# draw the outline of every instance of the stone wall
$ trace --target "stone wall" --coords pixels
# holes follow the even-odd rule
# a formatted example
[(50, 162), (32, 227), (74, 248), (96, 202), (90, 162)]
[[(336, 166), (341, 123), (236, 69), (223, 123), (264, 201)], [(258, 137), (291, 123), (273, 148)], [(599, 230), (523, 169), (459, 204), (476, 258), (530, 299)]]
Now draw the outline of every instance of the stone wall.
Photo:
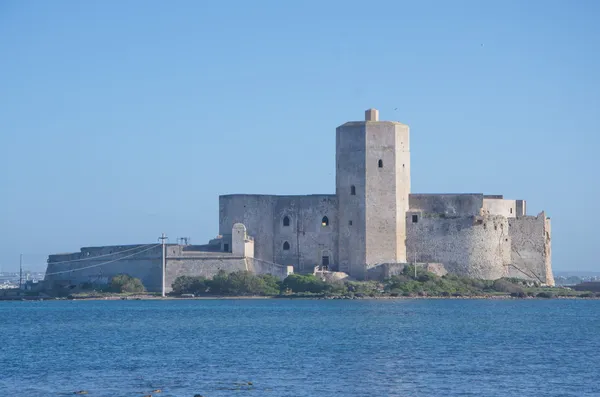
[(246, 227), (247, 233), (254, 241), (254, 257), (265, 261), (294, 266), (295, 271), (301, 273), (312, 272), (314, 266), (322, 264), (323, 257), (329, 258), (330, 266), (337, 263), (337, 233), (338, 225), (337, 200), (336, 195), (277, 196), (267, 195), (220, 195), (220, 212), (219, 227), (221, 235), (231, 234), (231, 229), (235, 223), (243, 223)]
[(246, 261), (243, 257), (238, 257), (231, 254), (219, 253), (218, 255), (214, 255), (198, 257), (192, 257), (168, 258), (166, 266), (165, 289), (168, 294), (172, 289), (172, 284), (178, 276), (202, 276), (207, 278), (211, 278), (221, 270), (228, 272), (244, 270), (249, 270)]
[[(507, 267), (510, 263), (511, 257), (511, 246), (508, 220), (501, 216), (466, 216), (450, 217), (443, 214), (415, 213), (410, 212), (407, 215), (407, 249), (409, 262), (424, 262), (443, 263), (449, 273), (484, 279), (497, 279), (507, 275)], [(416, 220), (413, 215), (417, 216)]]
[(451, 216), (480, 216), (483, 205), (484, 198), (483, 194), (410, 194), (409, 201), (411, 211), (419, 211), (427, 213), (445, 214)]
[(526, 276), (534, 280), (550, 285), (554, 285), (554, 280), (551, 265), (551, 228), (550, 219), (546, 217), (544, 211), (536, 216), (525, 216), (512, 219), (509, 219), (510, 228), (509, 233), (512, 243), (511, 252), (511, 264), (509, 271), (509, 276), (523, 278)]
[[(299, 273), (311, 273), (315, 266), (323, 264), (323, 257), (327, 257), (331, 266), (336, 266), (338, 258), (337, 239), (338, 222), (337, 199), (335, 195), (309, 195), (305, 196), (276, 196), (273, 222), (274, 236), (274, 257), (271, 261), (279, 264), (294, 266), (295, 271)], [(288, 223), (284, 222), (286, 216)], [(322, 221), (326, 218), (325, 225)]]
[[(413, 265), (415, 264), (403, 263), (383, 263), (368, 269), (368, 280), (382, 280), (397, 275), (402, 274), (407, 265)], [(442, 276), (448, 273), (442, 263), (416, 263), (417, 269), (424, 269), (424, 270), (435, 274), (439, 276)]]
[[(133, 277), (139, 278), (149, 291), (160, 291), (162, 284), (161, 272), (162, 260), (161, 246), (157, 246), (145, 252), (140, 252), (152, 246), (148, 245), (132, 245), (128, 246), (83, 247), (79, 253), (50, 255), (48, 259), (45, 281), (49, 283), (57, 282), (61, 284), (74, 285), (88, 282), (93, 283), (107, 283), (113, 276), (123, 273), (128, 274)], [(123, 253), (114, 255), (115, 251)], [(100, 263), (111, 262), (98, 266)], [(59, 272), (61, 274), (53, 274)]]
[[(149, 292), (162, 292), (162, 255), (160, 245), (142, 253), (136, 253), (152, 246), (144, 245), (132, 246), (115, 246), (84, 248), (78, 253), (58, 255), (50, 255), (45, 280), (49, 283), (55, 282), (64, 285), (75, 285), (87, 282), (101, 284), (107, 284), (112, 277), (118, 274), (126, 274), (140, 279)], [(171, 244), (166, 246), (166, 291), (170, 293), (172, 283), (180, 275), (195, 276), (202, 276), (211, 278), (221, 270), (228, 272), (245, 270), (258, 274), (271, 274), (281, 279), (285, 278), (290, 272), (286, 267), (274, 263), (223, 252), (188, 251), (189, 246)], [(78, 262), (60, 263), (64, 261), (70, 261), (84, 259)], [(111, 254), (122, 251), (127, 251), (116, 255)]]
[(265, 260), (274, 261), (274, 209), (277, 196), (267, 195), (236, 195), (224, 195), (219, 197), (219, 235), (231, 235), (232, 230), (234, 223), (241, 223), (245, 225), (247, 230), (248, 235), (254, 238), (254, 256)]
[(483, 204), (483, 215), (500, 215), (509, 218), (513, 218), (517, 216), (517, 200), (499, 199), (492, 199), (484, 197)]
[(208, 278), (214, 277), (218, 272), (222, 270), (228, 273), (239, 271), (248, 271), (257, 275), (264, 274), (270, 274), (282, 280), (293, 272), (288, 270), (286, 266), (282, 266), (274, 263), (253, 258), (237, 256), (233, 254), (227, 253), (209, 254), (211, 253), (197, 253), (183, 257), (177, 257), (167, 258), (166, 269), (166, 293), (172, 291), (172, 284), (178, 276), (202, 276)]

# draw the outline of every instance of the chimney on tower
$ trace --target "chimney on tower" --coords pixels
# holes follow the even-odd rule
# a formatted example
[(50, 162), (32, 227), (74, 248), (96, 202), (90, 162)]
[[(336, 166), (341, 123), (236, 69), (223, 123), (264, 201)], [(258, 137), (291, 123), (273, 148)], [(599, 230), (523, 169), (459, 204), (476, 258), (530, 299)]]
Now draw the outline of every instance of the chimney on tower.
[(377, 109), (374, 109), (372, 108), (365, 111), (365, 121), (379, 121), (379, 113)]

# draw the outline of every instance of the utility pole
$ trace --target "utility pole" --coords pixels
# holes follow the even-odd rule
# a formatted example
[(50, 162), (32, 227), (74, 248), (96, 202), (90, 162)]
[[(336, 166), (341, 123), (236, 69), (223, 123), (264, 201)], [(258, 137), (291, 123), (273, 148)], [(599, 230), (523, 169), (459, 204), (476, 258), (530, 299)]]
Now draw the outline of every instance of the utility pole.
[(20, 263), (19, 280), (19, 289), (23, 288), (22, 287), (22, 256), (24, 255), (20, 254)]
[(162, 233), (161, 237), (159, 237), (159, 240), (161, 240), (162, 248), (162, 297), (165, 297), (165, 287), (166, 265), (166, 248), (165, 241), (169, 238), (164, 234), (166, 233)]
[(414, 260), (413, 265), (414, 263), (415, 280), (417, 277), (417, 268), (416, 255), (416, 251), (413, 256), (414, 258)]

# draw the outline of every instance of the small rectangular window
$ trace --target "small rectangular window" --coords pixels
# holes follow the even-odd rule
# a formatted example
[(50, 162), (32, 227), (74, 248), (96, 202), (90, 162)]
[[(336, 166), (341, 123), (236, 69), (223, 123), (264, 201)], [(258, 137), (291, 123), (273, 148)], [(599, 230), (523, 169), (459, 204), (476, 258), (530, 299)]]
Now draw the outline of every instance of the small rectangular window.
[(352, 227), (353, 222), (351, 219), (349, 222), (350, 227), (351, 225)]
[(224, 252), (228, 252), (229, 250), (229, 244), (225, 243), (224, 246)]
[(412, 221), (413, 223), (417, 223), (418, 221), (418, 215), (412, 215)]

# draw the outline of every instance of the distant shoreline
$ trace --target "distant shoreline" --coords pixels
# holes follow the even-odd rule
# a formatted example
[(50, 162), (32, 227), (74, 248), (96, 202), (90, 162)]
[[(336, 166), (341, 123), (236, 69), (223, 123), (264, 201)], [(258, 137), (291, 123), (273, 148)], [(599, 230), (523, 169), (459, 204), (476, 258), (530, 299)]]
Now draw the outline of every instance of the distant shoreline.
[(188, 301), (197, 300), (413, 300), (417, 299), (422, 300), (555, 300), (559, 299), (578, 300), (600, 300), (600, 297), (559, 296), (555, 296), (551, 298), (535, 297), (515, 297), (508, 295), (486, 295), (464, 296), (379, 296), (373, 297), (369, 296), (357, 297), (331, 296), (327, 297), (319, 296), (214, 296), (187, 297), (169, 296), (165, 297), (150, 295), (132, 295), (127, 297), (119, 296), (108, 296), (102, 297), (98, 296), (86, 297), (61, 298), (19, 297), (0, 297), (0, 301), (101, 301), (142, 300), (146, 301), (153, 300), (184, 300)]

